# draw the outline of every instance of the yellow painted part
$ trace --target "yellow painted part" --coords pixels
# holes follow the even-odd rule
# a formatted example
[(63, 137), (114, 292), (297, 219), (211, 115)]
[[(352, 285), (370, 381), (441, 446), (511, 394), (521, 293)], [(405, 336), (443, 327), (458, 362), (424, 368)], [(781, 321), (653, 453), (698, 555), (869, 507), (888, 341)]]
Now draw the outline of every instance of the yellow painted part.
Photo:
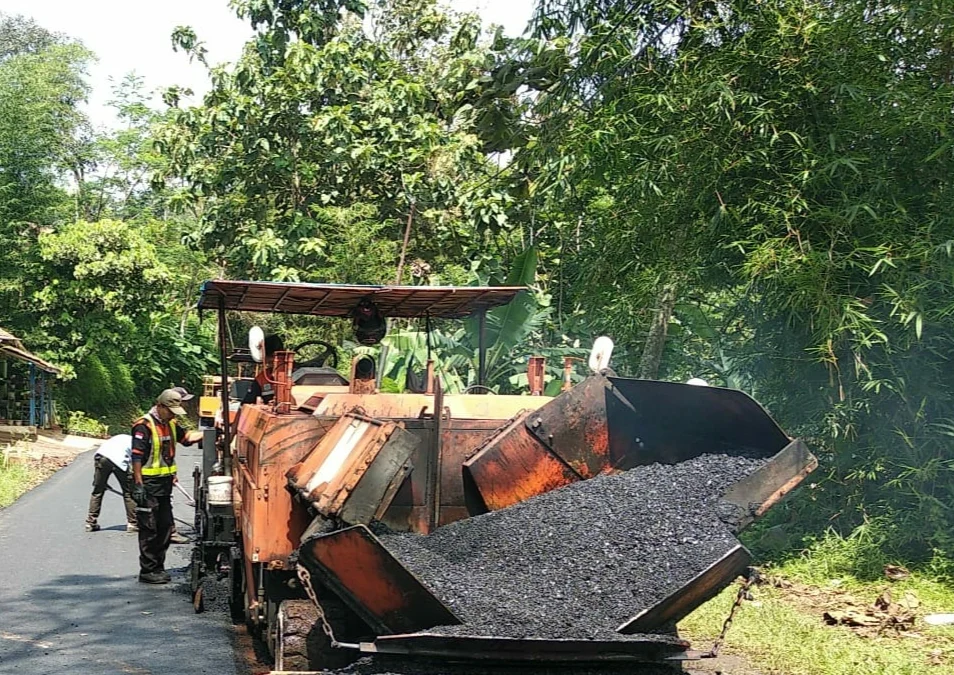
[(200, 398), (199, 409), (199, 417), (213, 417), (219, 409), (221, 405), (221, 401), (218, 397), (210, 396), (203, 396)]
[[(368, 416), (387, 418), (417, 418), (423, 408), (428, 413), (433, 414), (434, 397), (426, 394), (367, 394), (329, 393), (321, 402), (315, 412), (316, 416), (339, 416), (360, 405)], [(552, 400), (552, 397), (538, 396), (461, 394), (444, 396), (443, 405), (450, 408), (451, 416), (456, 419), (509, 419), (524, 410), (535, 410)]]

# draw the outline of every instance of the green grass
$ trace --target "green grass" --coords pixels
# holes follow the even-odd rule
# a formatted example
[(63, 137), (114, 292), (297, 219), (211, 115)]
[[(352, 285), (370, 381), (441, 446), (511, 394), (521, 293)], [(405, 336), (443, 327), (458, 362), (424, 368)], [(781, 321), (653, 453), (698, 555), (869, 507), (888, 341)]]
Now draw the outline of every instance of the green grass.
[(5, 462), (0, 454), (0, 508), (8, 506), (28, 490), (35, 486), (49, 475), (50, 471), (36, 464), (32, 464), (9, 462)]
[[(783, 590), (760, 587), (756, 592), (757, 604), (747, 603), (741, 607), (729, 632), (723, 651), (741, 655), (754, 667), (769, 675), (914, 675), (954, 673), (954, 630), (935, 628), (930, 631), (918, 628), (924, 639), (897, 637), (867, 637), (854, 633), (850, 628), (826, 626), (820, 615), (804, 611), (785, 597)], [(706, 649), (718, 633), (737, 592), (733, 586), (680, 622), (680, 633), (692, 641), (696, 649)], [(944, 665), (931, 665), (929, 660), (931, 649), (941, 649), (944, 657)]]
[[(912, 629), (900, 634), (860, 633), (851, 628), (826, 626), (822, 616), (826, 602), (838, 604), (848, 594), (866, 607), (888, 588), (896, 599), (911, 591), (921, 603), (915, 614), (954, 613), (954, 585), (950, 581), (951, 563), (939, 556), (915, 569), (907, 580), (893, 582), (883, 577), (883, 563), (894, 562), (879, 556), (870, 543), (856, 537), (843, 538), (829, 532), (804, 553), (788, 557), (763, 572), (795, 583), (792, 589), (761, 585), (753, 588), (754, 602), (743, 603), (729, 632), (724, 651), (742, 656), (750, 665), (768, 675), (954, 675), (954, 626), (932, 627), (918, 621)], [(707, 649), (719, 631), (739, 588), (734, 585), (679, 623), (680, 632), (693, 642), (696, 649)], [(940, 663), (931, 663), (934, 650), (938, 652)], [(822, 592), (820, 597), (812, 595), (815, 588)]]

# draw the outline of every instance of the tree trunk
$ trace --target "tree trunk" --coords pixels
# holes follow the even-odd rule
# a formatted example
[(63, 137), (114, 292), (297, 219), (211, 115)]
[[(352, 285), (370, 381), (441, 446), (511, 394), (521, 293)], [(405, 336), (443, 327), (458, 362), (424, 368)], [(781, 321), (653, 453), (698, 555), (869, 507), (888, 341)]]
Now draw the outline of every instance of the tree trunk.
[(648, 335), (640, 361), (638, 377), (644, 379), (657, 379), (666, 340), (668, 325), (672, 315), (676, 299), (676, 286), (672, 283), (666, 283), (661, 291), (659, 305), (649, 329)]

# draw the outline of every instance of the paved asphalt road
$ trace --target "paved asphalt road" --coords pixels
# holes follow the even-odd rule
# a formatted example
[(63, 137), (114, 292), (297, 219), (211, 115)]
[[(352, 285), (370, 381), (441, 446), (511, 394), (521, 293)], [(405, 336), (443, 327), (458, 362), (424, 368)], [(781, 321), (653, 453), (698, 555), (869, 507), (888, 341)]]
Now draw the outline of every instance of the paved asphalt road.
[[(171, 546), (167, 566), (175, 581), (162, 587), (139, 584), (137, 535), (124, 532), (125, 521), (121, 497), (112, 493), (105, 494), (100, 533), (85, 533), (84, 526), (93, 474), (93, 453), (89, 451), (5, 510), (0, 510), (0, 672), (25, 675), (65, 673), (159, 675), (214, 673), (218, 675), (237, 675), (242, 669), (236, 665), (233, 628), (222, 613), (194, 614), (184, 572), (191, 549), (189, 545)], [(182, 477), (189, 476), (200, 451), (180, 447), (179, 465)], [(193, 513), (177, 491), (173, 508), (176, 517), (191, 524)], [(182, 533), (191, 534), (191, 528), (177, 522)]]

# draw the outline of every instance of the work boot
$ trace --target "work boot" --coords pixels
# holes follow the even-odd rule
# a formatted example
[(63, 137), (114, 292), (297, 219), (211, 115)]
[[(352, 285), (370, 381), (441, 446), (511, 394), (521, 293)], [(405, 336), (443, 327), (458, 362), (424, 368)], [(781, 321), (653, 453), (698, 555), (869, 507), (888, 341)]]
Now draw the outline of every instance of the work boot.
[(165, 583), (167, 583), (171, 581), (171, 576), (167, 571), (163, 570), (158, 573), (165, 581)]
[(170, 544), (186, 544), (192, 541), (177, 531), (172, 533), (170, 537)]
[(132, 522), (128, 523), (127, 522), (126, 531), (126, 532), (135, 533), (139, 531), (138, 525), (135, 523), (130, 523)]
[(87, 522), (85, 526), (85, 532), (96, 532), (101, 529), (97, 522)]
[(139, 582), (148, 584), (159, 585), (168, 583), (171, 579), (167, 573), (163, 572), (141, 572), (138, 578)]

